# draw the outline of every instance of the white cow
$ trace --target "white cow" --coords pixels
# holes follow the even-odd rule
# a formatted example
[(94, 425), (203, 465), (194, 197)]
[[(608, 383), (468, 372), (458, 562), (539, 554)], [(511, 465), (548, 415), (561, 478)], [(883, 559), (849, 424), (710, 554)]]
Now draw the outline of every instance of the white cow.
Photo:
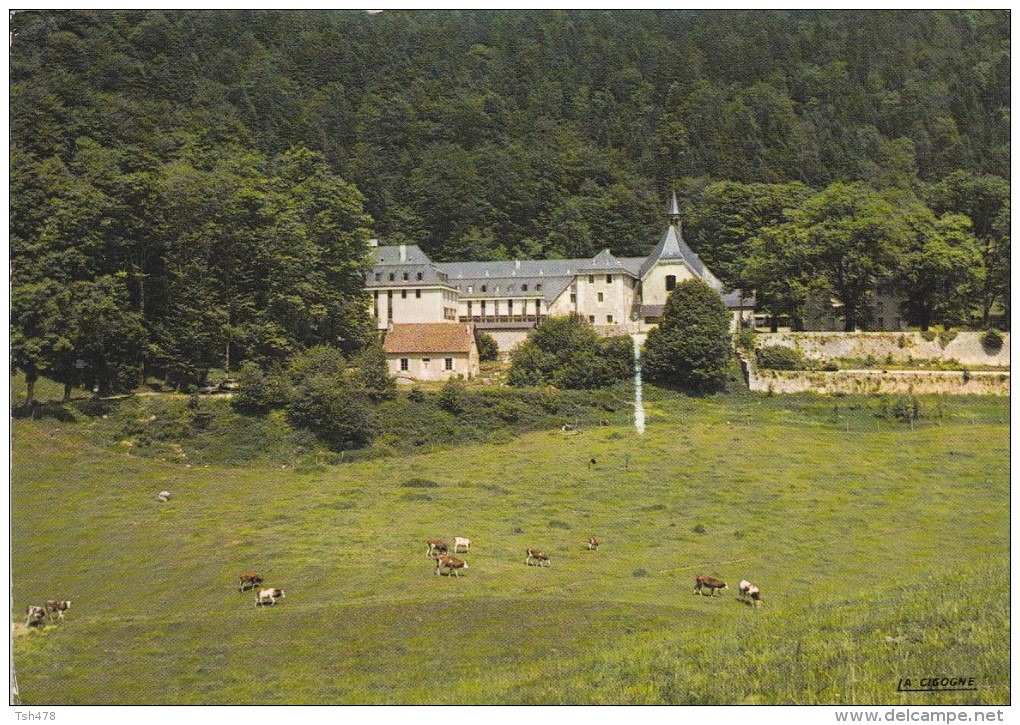
[(277, 598), (285, 598), (285, 594), (283, 590), (276, 588), (270, 589), (262, 589), (257, 593), (256, 606), (268, 605), (275, 605)]
[(460, 547), (463, 547), (465, 552), (469, 552), (470, 543), (471, 543), (470, 539), (462, 537), (454, 537), (454, 553), (459, 553)]
[(757, 586), (746, 580), (742, 580), (739, 585), (739, 598), (752, 604), (752, 606), (758, 606), (761, 600), (760, 595), (760, 591)]
[(169, 491), (163, 490), (158, 495), (158, 499), (162, 502), (167, 502), (171, 495)]

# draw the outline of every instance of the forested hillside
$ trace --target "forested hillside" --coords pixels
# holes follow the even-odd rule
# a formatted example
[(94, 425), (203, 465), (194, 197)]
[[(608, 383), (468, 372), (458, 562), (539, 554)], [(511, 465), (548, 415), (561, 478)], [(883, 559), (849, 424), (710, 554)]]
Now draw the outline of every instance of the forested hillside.
[(839, 235), (805, 257), (797, 247), (853, 201), (865, 216), (922, 219), (854, 247), (867, 261), (845, 289), (831, 289), (850, 309), (863, 279), (895, 276), (903, 285), (963, 266), (969, 273), (948, 281), (954, 299), (916, 299), (918, 325), (1008, 307), (1008, 207), (1010, 68), (1008, 12), (357, 12), (45, 12), (17, 12), (11, 22), (11, 190), (12, 334), (15, 367), (77, 382), (85, 373), (105, 390), (130, 385), (142, 369), (186, 382), (201, 379), (206, 368), (250, 359), (267, 366), (309, 346), (328, 342), (354, 351), (368, 336), (359, 295), (360, 251), (369, 235), (420, 244), (435, 260), (591, 255), (605, 246), (620, 255), (646, 254), (661, 229), (664, 198), (672, 186), (682, 195), (690, 244), (727, 284), (759, 287), (764, 306), (785, 315), (813, 285), (829, 286), (845, 262)]

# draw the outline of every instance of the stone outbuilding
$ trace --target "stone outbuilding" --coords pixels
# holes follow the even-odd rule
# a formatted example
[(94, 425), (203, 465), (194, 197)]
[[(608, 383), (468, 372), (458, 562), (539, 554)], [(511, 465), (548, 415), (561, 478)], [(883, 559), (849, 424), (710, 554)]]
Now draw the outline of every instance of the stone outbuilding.
[(383, 346), (390, 374), (397, 378), (441, 381), (458, 375), (468, 379), (479, 374), (479, 355), (474, 333), (474, 325), (470, 323), (447, 322), (443, 323), (420, 323), (392, 324), (387, 332)]

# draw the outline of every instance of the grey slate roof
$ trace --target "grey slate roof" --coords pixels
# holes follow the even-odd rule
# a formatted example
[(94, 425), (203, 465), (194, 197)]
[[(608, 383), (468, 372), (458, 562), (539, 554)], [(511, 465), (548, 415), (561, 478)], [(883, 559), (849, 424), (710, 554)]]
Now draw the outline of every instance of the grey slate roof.
[(607, 248), (600, 252), (592, 259), (587, 261), (580, 269), (585, 272), (597, 271), (622, 272), (630, 273), (630, 270), (625, 267), (620, 259), (616, 258)]
[(640, 277), (644, 277), (651, 268), (659, 261), (682, 261), (698, 276), (705, 280), (710, 286), (719, 291), (723, 290), (723, 285), (707, 268), (697, 255), (690, 248), (683, 239), (678, 227), (670, 225), (663, 237), (652, 252), (643, 262), (640, 269)]

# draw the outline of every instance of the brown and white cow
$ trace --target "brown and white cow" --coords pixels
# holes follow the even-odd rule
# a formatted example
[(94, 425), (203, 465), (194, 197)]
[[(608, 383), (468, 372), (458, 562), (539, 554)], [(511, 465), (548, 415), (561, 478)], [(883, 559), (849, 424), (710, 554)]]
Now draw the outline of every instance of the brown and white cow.
[(257, 586), (260, 586), (264, 580), (260, 573), (253, 571), (249, 571), (241, 574), (239, 580), (239, 591), (244, 591), (248, 589), (253, 589)]
[(427, 547), (426, 556), (434, 558), (436, 554), (446, 554), (448, 551), (448, 547), (444, 540), (441, 539), (427, 540)]
[(598, 538), (594, 536), (589, 536), (587, 542), (588, 550), (598, 550), (599, 546), (601, 542)]
[(270, 589), (262, 589), (257, 593), (256, 606), (271, 605), (275, 605), (278, 598), (285, 598), (285, 595), (284, 591), (278, 588), (272, 588)]
[(452, 572), (454, 576), (459, 578), (458, 570), (469, 568), (467, 562), (452, 556), (440, 554), (434, 557), (436, 562), (435, 574), (440, 576), (441, 570), (444, 566), (447, 570), (447, 575)]
[(532, 565), (533, 561), (538, 563), (541, 566), (548, 566), (550, 562), (548, 555), (539, 549), (535, 548), (526, 548), (526, 558), (525, 565)]
[(471, 543), (470, 539), (463, 537), (454, 537), (454, 549), (453, 553), (460, 553), (460, 548), (463, 547), (465, 552), (469, 552), (470, 545)]
[(728, 585), (724, 581), (705, 575), (698, 575), (695, 582), (694, 593), (701, 594), (703, 588), (709, 589), (711, 597), (715, 595), (716, 590), (728, 589)]
[(30, 606), (27, 608), (26, 627), (42, 626), (46, 618), (46, 611), (44, 607), (34, 606)]
[(64, 612), (69, 610), (71, 607), (71, 600), (65, 600), (47, 599), (45, 603), (45, 610), (48, 616), (55, 614), (62, 620), (64, 619)]

